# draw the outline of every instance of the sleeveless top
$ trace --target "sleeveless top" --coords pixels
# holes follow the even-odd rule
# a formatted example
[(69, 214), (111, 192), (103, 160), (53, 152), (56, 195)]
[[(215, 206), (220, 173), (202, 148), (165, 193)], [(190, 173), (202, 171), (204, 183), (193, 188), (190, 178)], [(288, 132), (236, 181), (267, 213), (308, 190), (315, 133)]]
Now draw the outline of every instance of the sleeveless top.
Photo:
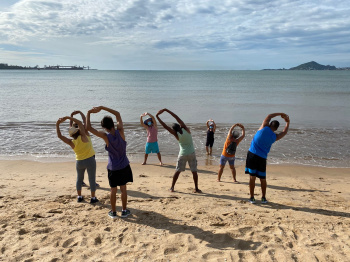
[(249, 150), (250, 152), (255, 154), (265, 159), (266, 159), (269, 152), (273, 143), (276, 141), (276, 135), (271, 129), (268, 125), (262, 129), (257, 131), (251, 143)]
[(207, 135), (207, 141), (211, 141), (214, 140), (214, 131), (209, 129), (208, 128)]
[(191, 154), (195, 152), (194, 148), (191, 134), (187, 132), (183, 127), (182, 130), (183, 134), (177, 133), (179, 140), (178, 140), (180, 148), (179, 156), (183, 156)]
[[(227, 148), (231, 143), (232, 142), (231, 137), (231, 135), (228, 135), (226, 139), (222, 153), (223, 156), (228, 157), (235, 157), (235, 154), (231, 155), (226, 152)], [(240, 142), (237, 142), (236, 144), (236, 148), (237, 147)]]
[(157, 134), (158, 130), (157, 128), (153, 126), (149, 126), (147, 129), (147, 142), (151, 143), (156, 142), (157, 142)]
[(107, 152), (108, 150), (108, 162), (107, 169), (113, 171), (122, 169), (129, 165), (129, 161), (126, 155), (126, 147), (127, 143), (123, 139), (120, 134), (118, 130), (115, 130), (115, 134), (113, 135), (109, 133), (107, 133), (107, 137), (109, 142), (108, 148), (106, 144), (105, 149)]
[(76, 156), (76, 160), (84, 160), (89, 158), (95, 155), (95, 152), (92, 145), (91, 138), (90, 136), (87, 136), (88, 140), (88, 142), (83, 142), (80, 135), (76, 138), (78, 139), (73, 139), (72, 141), (75, 146), (73, 150), (74, 150)]

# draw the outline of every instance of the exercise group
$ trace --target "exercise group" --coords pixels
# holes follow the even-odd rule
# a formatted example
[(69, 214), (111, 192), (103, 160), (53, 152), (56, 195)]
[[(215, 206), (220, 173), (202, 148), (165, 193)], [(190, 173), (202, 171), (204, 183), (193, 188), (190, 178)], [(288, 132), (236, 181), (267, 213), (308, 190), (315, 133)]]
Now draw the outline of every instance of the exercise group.
[[(96, 167), (95, 152), (91, 141), (90, 132), (105, 142), (105, 149), (108, 153), (108, 162), (107, 167), (109, 184), (111, 189), (110, 198), (111, 209), (107, 215), (113, 219), (117, 218), (116, 203), (118, 186), (121, 193), (122, 208), (120, 216), (123, 218), (128, 217), (131, 213), (127, 206), (127, 184), (133, 181), (133, 175), (129, 160), (126, 153), (127, 144), (125, 138), (125, 132), (121, 115), (118, 111), (104, 106), (98, 106), (89, 110), (86, 115), (80, 111), (74, 111), (70, 115), (57, 119), (56, 128), (58, 138), (71, 147), (75, 153), (77, 178), (76, 180), (77, 202), (83, 202), (82, 189), (84, 185), (84, 174), (87, 170), (91, 194), (90, 203), (93, 204), (99, 201), (95, 195), (98, 185), (96, 181)], [(181, 172), (185, 171), (187, 162), (193, 175), (194, 187), (194, 193), (202, 193), (198, 186), (197, 160), (190, 129), (177, 114), (165, 108), (158, 111), (155, 117), (147, 112), (140, 115), (140, 124), (145, 128), (147, 135), (143, 165), (147, 164), (149, 154), (156, 153), (161, 166), (163, 165), (158, 144), (158, 121), (178, 142), (180, 148), (175, 170), (169, 191), (174, 192), (176, 183)], [(246, 158), (245, 173), (249, 175), (249, 183), (250, 197), (248, 201), (252, 204), (256, 203), (254, 195), (256, 177), (260, 179), (262, 195), (261, 203), (267, 203), (266, 194), (266, 167), (267, 157), (273, 143), (282, 138), (287, 134), (290, 122), (288, 114), (282, 113), (272, 113), (265, 118), (252, 140)], [(245, 126), (237, 122), (230, 128), (225, 141), (220, 159), (217, 181), (220, 182), (227, 161), (232, 174), (233, 181), (236, 182), (235, 156), (237, 147), (245, 137)], [(208, 119), (207, 123), (206, 154), (211, 155), (217, 123), (212, 119)], [(101, 120), (100, 124), (104, 131), (100, 131), (93, 127), (90, 120), (92, 114), (96, 114), (104, 110), (114, 116), (104, 116)], [(169, 127), (160, 117), (165, 113), (169, 114), (177, 121)], [(69, 138), (61, 134), (60, 124), (69, 120)], [(276, 120), (271, 120), (278, 116), (285, 120), (285, 125), (282, 132), (276, 133), (280, 123)], [(76, 119), (75, 115), (80, 115), (81, 120)], [(236, 127), (240, 129), (239, 133), (236, 129)]]

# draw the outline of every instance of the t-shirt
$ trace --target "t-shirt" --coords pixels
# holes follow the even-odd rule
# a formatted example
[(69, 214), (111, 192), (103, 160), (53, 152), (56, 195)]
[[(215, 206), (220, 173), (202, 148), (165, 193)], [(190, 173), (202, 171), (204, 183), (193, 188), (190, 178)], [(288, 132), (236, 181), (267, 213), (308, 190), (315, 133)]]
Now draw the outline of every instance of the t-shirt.
[(74, 150), (76, 156), (76, 160), (82, 160), (87, 159), (95, 155), (95, 152), (92, 145), (91, 138), (90, 136), (86, 136), (88, 137), (88, 142), (83, 142), (81, 138), (81, 135), (80, 135), (76, 138), (78, 139), (73, 139), (72, 141), (75, 146), (73, 150)]
[(273, 143), (275, 142), (277, 137), (275, 133), (273, 132), (269, 126), (267, 126), (262, 129), (257, 131), (252, 141), (250, 146), (249, 151), (261, 157), (266, 159), (269, 152)]
[(149, 126), (147, 129), (147, 142), (151, 143), (156, 142), (157, 142), (157, 134), (158, 130), (157, 128), (153, 126)]
[(183, 134), (177, 133), (179, 140), (178, 140), (180, 148), (180, 150), (179, 155), (182, 156), (189, 155), (195, 152), (194, 148), (191, 134), (187, 132), (183, 127), (182, 130)]
[(107, 137), (109, 142), (108, 148), (106, 144), (105, 149), (107, 152), (108, 150), (108, 162), (107, 169), (114, 171), (123, 169), (124, 168), (129, 165), (129, 161), (126, 154), (126, 147), (127, 143), (126, 142), (121, 136), (119, 132), (119, 130), (115, 130), (115, 134), (114, 135), (109, 133), (107, 133)]

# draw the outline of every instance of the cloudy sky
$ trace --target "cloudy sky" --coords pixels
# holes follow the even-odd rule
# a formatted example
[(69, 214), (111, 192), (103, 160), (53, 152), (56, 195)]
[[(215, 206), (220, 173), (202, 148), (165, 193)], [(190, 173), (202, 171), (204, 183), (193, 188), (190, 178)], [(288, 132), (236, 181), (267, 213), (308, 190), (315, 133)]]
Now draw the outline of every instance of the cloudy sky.
[(305, 62), (315, 61), (321, 64), (341, 67), (350, 66), (350, 0), (221, 0), (45, 0), (0, 0), (0, 63), (34, 66), (55, 65), (84, 65), (99, 69), (168, 70), (197, 70), (206, 69), (221, 70), (279, 68), (289, 68)]

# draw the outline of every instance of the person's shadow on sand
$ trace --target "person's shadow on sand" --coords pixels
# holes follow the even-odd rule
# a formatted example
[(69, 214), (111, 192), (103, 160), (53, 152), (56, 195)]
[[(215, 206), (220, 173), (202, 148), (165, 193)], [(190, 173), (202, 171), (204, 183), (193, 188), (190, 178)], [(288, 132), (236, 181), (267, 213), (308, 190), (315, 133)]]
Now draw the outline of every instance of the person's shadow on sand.
[(180, 220), (171, 219), (161, 214), (157, 213), (153, 211), (133, 210), (133, 216), (128, 217), (126, 221), (137, 224), (141, 224), (158, 229), (168, 230), (170, 233), (175, 234), (183, 233), (184, 234), (191, 234), (196, 238), (200, 240), (208, 243), (207, 246), (212, 248), (219, 249), (233, 248), (239, 250), (256, 250), (262, 243), (235, 238), (228, 233), (214, 233), (210, 231), (206, 231), (198, 227), (182, 224)]

